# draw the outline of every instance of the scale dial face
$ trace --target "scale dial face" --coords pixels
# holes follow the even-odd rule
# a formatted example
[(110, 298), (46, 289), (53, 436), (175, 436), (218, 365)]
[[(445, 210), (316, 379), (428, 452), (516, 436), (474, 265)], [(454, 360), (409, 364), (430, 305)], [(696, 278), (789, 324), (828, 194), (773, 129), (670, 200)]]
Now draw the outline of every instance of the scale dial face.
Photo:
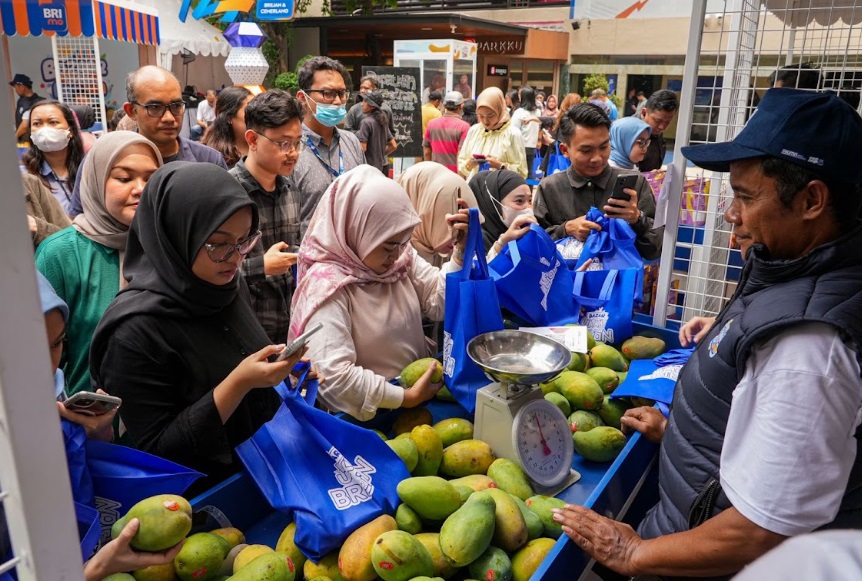
[(572, 464), (574, 450), (570, 427), (564, 414), (552, 403), (543, 399), (529, 401), (516, 414), (512, 428), (512, 440), (516, 455), (527, 476), (542, 487), (553, 487), (562, 482), (569, 474)]

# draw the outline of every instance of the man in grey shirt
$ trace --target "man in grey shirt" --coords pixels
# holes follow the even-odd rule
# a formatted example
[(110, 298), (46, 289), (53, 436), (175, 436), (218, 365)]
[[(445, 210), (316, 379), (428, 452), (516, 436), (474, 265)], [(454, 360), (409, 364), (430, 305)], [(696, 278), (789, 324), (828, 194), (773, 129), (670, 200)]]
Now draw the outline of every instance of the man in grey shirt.
[(305, 234), (310, 220), (323, 194), (332, 182), (343, 173), (366, 162), (358, 137), (347, 131), (339, 130), (336, 126), (343, 121), (346, 115), (346, 103), (350, 94), (347, 88), (350, 81), (349, 74), (341, 63), (328, 57), (318, 56), (307, 61), (299, 71), (298, 80), (300, 88), (297, 97), (305, 107), (302, 127), (304, 145), (292, 177), (293, 182), (301, 196), (301, 237)]
[(654, 260), (661, 256), (663, 228), (654, 229), (655, 199), (650, 186), (643, 176), (638, 174), (634, 189), (625, 190), (631, 199), (625, 200), (611, 198), (617, 176), (629, 172), (608, 166), (610, 147), (609, 133), (611, 121), (601, 108), (591, 104), (582, 104), (572, 108), (561, 116), (559, 126), (561, 152), (566, 152), (573, 165), (568, 170), (548, 177), (540, 182), (534, 198), (534, 214), (539, 224), (556, 240), (570, 235), (584, 242), (590, 231), (600, 229), (599, 225), (585, 219), (590, 207), (596, 207), (608, 217), (624, 219), (636, 233), (636, 246), (644, 260)]
[[(360, 128), (362, 119), (366, 116), (362, 108), (361, 96), (369, 92), (380, 89), (378, 80), (376, 74), (370, 74), (360, 78), (359, 93), (359, 97), (356, 102), (348, 111), (344, 124), (344, 128), (356, 134)], [(392, 112), (390, 107), (385, 101), (380, 108), (387, 115), (389, 132), (395, 136), (395, 131), (392, 119)]]

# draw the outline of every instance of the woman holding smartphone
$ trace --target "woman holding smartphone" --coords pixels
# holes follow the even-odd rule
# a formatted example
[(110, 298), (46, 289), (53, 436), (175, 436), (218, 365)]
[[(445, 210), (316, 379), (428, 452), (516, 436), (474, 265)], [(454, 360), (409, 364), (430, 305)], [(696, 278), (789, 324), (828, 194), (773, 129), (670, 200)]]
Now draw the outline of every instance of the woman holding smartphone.
[(250, 306), (248, 290), (239, 273), (240, 263), (260, 238), (257, 207), (239, 183), (224, 170), (212, 164), (176, 162), (157, 170), (148, 183), (129, 234), (124, 270), (129, 282), (108, 308), (93, 338), (90, 361), (94, 384), (124, 401), (119, 413), (135, 447), (204, 472), (210, 477), (195, 484), (200, 490), (235, 472), (240, 465), (232, 451), (274, 415), (281, 401), (273, 387), (286, 378), (304, 351), (282, 361), (272, 361), (285, 347), (271, 344)]
[(477, 100), (477, 113), (479, 122), (470, 128), (459, 150), (458, 159), (458, 173), (467, 180), (480, 170), (480, 165), (487, 162), (489, 170), (509, 169), (526, 178), (528, 173), (524, 142), (520, 131), (512, 125), (503, 93), (499, 88), (491, 87), (481, 92)]

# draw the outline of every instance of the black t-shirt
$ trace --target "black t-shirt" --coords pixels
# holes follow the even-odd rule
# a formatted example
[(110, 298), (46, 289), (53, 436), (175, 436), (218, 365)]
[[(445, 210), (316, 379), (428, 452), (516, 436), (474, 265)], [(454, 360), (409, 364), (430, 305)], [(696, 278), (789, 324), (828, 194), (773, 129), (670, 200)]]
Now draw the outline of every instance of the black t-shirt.
[(379, 169), (385, 173), (388, 169), (388, 158), (385, 153), (387, 143), (389, 142), (390, 136), (388, 128), (380, 125), (375, 116), (371, 115), (363, 118), (361, 122), (359, 130), (356, 135), (360, 142), (365, 142), (367, 146), (365, 153), (367, 163)]
[(666, 153), (666, 144), (662, 135), (653, 135), (645, 156), (643, 160), (638, 165), (639, 171), (646, 172), (658, 169), (662, 166), (664, 157)]
[(23, 119), (23, 115), (32, 108), (33, 105), (38, 102), (46, 98), (34, 93), (28, 97), (19, 97), (16, 109), (15, 125), (16, 129), (21, 123)]

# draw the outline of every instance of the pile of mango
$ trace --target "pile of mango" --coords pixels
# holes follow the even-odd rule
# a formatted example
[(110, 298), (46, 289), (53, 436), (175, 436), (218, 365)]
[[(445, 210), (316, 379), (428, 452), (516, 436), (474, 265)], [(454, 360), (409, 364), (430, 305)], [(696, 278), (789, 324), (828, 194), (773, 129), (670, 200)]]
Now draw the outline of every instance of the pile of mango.
[(112, 526), (112, 537), (116, 538), (128, 522), (135, 517), (139, 520), (139, 529), (130, 544), (135, 550), (151, 552), (163, 551), (186, 539), (172, 563), (154, 566), (128, 573), (120, 573), (106, 577), (104, 581), (208, 581), (212, 580), (251, 581), (296, 581), (296, 565), (288, 554), (275, 552), (271, 548), (258, 545), (246, 545), (243, 533), (235, 528), (225, 528), (188, 535), (192, 527), (192, 510), (187, 500), (177, 495), (159, 495), (143, 500), (135, 505)]
[(620, 419), (630, 407), (645, 405), (652, 406), (654, 402), (640, 398), (624, 398), (610, 399), (610, 395), (625, 380), (630, 361), (638, 359), (651, 359), (663, 353), (666, 346), (662, 339), (636, 336), (624, 342), (618, 351), (612, 346), (597, 342), (588, 333), (588, 354), (572, 352), (572, 361), (566, 370), (541, 386), (546, 399), (558, 407), (569, 419), (575, 451), (587, 460), (595, 462), (609, 462), (614, 460), (626, 445), (626, 439), (621, 430)]

